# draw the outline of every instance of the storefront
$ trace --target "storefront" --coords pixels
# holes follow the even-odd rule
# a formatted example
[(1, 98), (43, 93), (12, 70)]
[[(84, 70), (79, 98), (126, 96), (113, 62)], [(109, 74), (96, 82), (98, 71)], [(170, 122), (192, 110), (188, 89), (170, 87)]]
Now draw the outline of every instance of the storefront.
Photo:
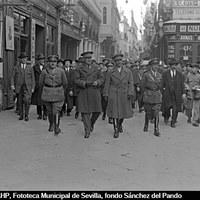
[(199, 57), (200, 59), (200, 25), (199, 21), (195, 20), (174, 20), (166, 22), (165, 22), (163, 27), (164, 33), (164, 37), (166, 37), (167, 41), (167, 48), (165, 53), (167, 54), (167, 58), (174, 58), (181, 62), (181, 63), (196, 62)]
[(57, 43), (56, 39), (57, 27), (57, 12), (56, 5), (47, 4), (47, 1), (41, 0), (40, 2), (39, 0), (31, 1), (32, 5), (30, 8), (30, 4), (23, 0), (16, 0), (14, 5), (4, 3), (2, 7), (2, 22), (1, 24), (3, 28), (2, 39), (2, 46), (6, 47), (2, 49), (2, 53), (4, 60), (3, 64), (2, 81), (2, 108), (5, 109), (13, 108), (14, 104), (13, 97), (13, 93), (10, 88), (10, 80), (12, 72), (13, 67), (19, 62), (18, 57), (20, 53), (25, 51), (28, 55), (28, 59), (34, 66), (36, 55), (41, 52), (46, 56), (52, 54), (57, 54)]

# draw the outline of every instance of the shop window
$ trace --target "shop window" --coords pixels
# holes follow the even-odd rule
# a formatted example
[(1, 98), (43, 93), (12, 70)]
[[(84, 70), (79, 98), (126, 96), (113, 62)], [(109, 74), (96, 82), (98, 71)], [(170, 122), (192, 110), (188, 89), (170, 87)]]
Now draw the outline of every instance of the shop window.
[(192, 62), (193, 51), (193, 47), (192, 44), (191, 44), (185, 43), (187, 44), (181, 44), (180, 47), (180, 59), (184, 62)]
[(14, 13), (14, 31), (16, 32), (20, 32), (20, 15), (18, 13)]
[(46, 37), (47, 41), (47, 55), (49, 55), (54, 54), (54, 50), (55, 50), (54, 46), (55, 36), (55, 28), (53, 26), (49, 25), (47, 25), (47, 33)]
[(21, 21), (20, 19), (21, 23), (21, 33), (24, 34), (28, 34), (29, 24), (29, 19), (26, 17), (25, 16), (21, 16)]
[(103, 24), (107, 24), (107, 8), (105, 6), (103, 9)]

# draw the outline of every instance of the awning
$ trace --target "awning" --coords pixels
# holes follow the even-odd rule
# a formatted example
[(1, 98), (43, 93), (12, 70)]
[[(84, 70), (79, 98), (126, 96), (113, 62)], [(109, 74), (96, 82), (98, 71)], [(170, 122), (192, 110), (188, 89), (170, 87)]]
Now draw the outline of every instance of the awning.
[(198, 23), (200, 24), (200, 20), (169, 20), (171, 21), (166, 21), (162, 23), (165, 24), (172, 24), (173, 22), (173, 24), (177, 23), (180, 24), (185, 23), (186, 24), (193, 23), (191, 24)]

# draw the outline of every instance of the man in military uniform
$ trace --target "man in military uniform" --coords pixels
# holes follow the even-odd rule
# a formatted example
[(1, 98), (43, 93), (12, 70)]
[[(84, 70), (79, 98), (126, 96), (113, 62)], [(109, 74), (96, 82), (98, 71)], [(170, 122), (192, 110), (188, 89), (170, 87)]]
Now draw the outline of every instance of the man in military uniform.
[(85, 52), (80, 55), (84, 57), (84, 63), (76, 68), (75, 71), (75, 77), (74, 81), (78, 88), (79, 92), (77, 98), (78, 96), (78, 112), (82, 113), (82, 118), (85, 130), (85, 138), (88, 138), (93, 130), (94, 129), (94, 125), (100, 114), (102, 109), (101, 106), (101, 99), (100, 86), (102, 85), (103, 81), (103, 76), (101, 71), (96, 64), (92, 64), (92, 56), (93, 52), (89, 51), (91, 52)]
[(161, 108), (162, 97), (160, 89), (161, 81), (161, 74), (157, 72), (159, 63), (158, 59), (152, 59), (151, 61), (150, 59), (149, 65), (151, 68), (150, 70), (145, 73), (144, 74), (141, 83), (141, 91), (143, 94), (143, 98), (145, 113), (145, 119), (144, 132), (147, 132), (148, 130), (149, 120), (153, 118), (154, 118), (154, 135), (156, 136), (160, 136), (159, 127), (159, 112)]
[(24, 107), (25, 109), (25, 121), (28, 121), (29, 119), (28, 114), (29, 116), (29, 111), (31, 100), (32, 93), (34, 92), (35, 86), (35, 80), (33, 68), (32, 68), (30, 63), (27, 62), (27, 56), (26, 52), (22, 52), (20, 56), (19, 55), (20, 60), (19, 64), (14, 67), (11, 79), (11, 89), (17, 94), (18, 100), (17, 98), (19, 109), (19, 116), (20, 114), (19, 120), (23, 120), (24, 116)]
[(60, 119), (60, 112), (62, 108), (64, 101), (65, 98), (64, 91), (66, 89), (67, 83), (67, 79), (64, 70), (58, 67), (57, 66), (58, 56), (56, 55), (52, 55), (48, 57), (48, 65), (47, 69), (43, 70), (40, 76), (39, 84), (42, 89), (42, 94), (41, 98), (44, 102), (46, 106), (47, 110), (48, 117), (49, 123), (49, 131), (52, 132), (54, 128), (54, 131), (55, 135), (59, 134), (61, 131), (60, 127), (59, 129)]
[(114, 134), (113, 138), (118, 138), (119, 136), (119, 132), (123, 132), (122, 124), (125, 118), (131, 118), (133, 115), (133, 111), (131, 105), (132, 99), (134, 96), (134, 90), (132, 72), (122, 64), (122, 62), (123, 54), (118, 54), (112, 57), (115, 63), (113, 68), (112, 69), (108, 71), (106, 79), (104, 93), (104, 98), (108, 101), (107, 110), (107, 116), (113, 119)]

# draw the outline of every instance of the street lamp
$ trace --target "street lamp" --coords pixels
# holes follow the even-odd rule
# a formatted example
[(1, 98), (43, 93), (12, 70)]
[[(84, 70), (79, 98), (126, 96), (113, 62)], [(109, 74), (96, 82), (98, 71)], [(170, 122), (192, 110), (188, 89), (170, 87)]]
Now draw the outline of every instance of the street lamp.
[(163, 20), (161, 15), (158, 22), (159, 30), (159, 41), (160, 51), (159, 49), (160, 53), (160, 57), (159, 55), (161, 61), (162, 58), (162, 52), (163, 48), (162, 44), (163, 30), (162, 31), (163, 25)]

